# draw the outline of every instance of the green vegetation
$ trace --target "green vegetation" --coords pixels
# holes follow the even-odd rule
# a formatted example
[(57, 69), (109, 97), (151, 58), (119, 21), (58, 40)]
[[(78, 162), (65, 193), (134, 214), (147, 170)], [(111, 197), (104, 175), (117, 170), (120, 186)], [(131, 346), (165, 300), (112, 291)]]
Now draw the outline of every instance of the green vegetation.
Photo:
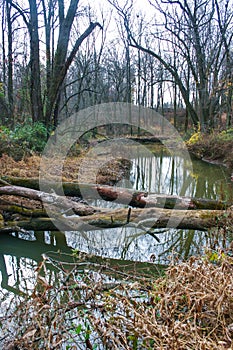
[(33, 154), (31, 153), (37, 152), (41, 153), (45, 146), (47, 139), (47, 130), (45, 126), (41, 122), (37, 122), (33, 124), (29, 123), (22, 125), (18, 125), (12, 130), (5, 126), (0, 126), (0, 151), (1, 155), (5, 153), (13, 157), (15, 160), (19, 160), (23, 158), (23, 156)]
[(217, 139), (219, 139), (221, 141), (225, 142), (229, 141), (233, 141), (233, 128), (229, 128), (229, 129), (223, 131), (217, 135)]

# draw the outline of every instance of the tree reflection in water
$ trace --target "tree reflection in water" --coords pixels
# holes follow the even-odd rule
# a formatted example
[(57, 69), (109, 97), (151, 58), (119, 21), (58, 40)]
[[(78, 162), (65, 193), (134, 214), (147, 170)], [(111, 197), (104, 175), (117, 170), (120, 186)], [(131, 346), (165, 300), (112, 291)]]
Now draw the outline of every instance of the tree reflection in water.
[(13, 233), (12, 235), (4, 234), (0, 234), (0, 257), (1, 279), (1, 286), (2, 288), (19, 295), (28, 294), (34, 284), (35, 275), (35, 271), (38, 265), (42, 261), (42, 257), (47, 251), (56, 252), (60, 249), (67, 254), (68, 261), (72, 261), (68, 254), (72, 254), (72, 249), (67, 246), (66, 240), (64, 234), (59, 232), (42, 232), (38, 231), (38, 232)]
[[(100, 230), (89, 232), (66, 232), (66, 236), (61, 233), (22, 233), (9, 237), (4, 235), (0, 236), (0, 260), (2, 275), (1, 287), (14, 292), (13, 285), (18, 286), (28, 265), (28, 281), (33, 280), (33, 272), (36, 266), (41, 261), (43, 252), (61, 250), (68, 254), (72, 254), (72, 248), (92, 254), (106, 257), (139, 261), (150, 261), (152, 255), (158, 263), (167, 264), (171, 256), (177, 255), (181, 259), (201, 253), (205, 246), (210, 246), (212, 237), (209, 233), (192, 230), (177, 230), (173, 229), (155, 230), (151, 233), (146, 233), (136, 229), (123, 227), (109, 230)], [(226, 169), (195, 160), (191, 164), (179, 154), (168, 154), (164, 148), (156, 146), (153, 150), (154, 155), (143, 157), (140, 149), (140, 154), (132, 160), (133, 164), (131, 172), (130, 182), (132, 187), (138, 190), (145, 190), (149, 192), (180, 195), (213, 199), (232, 200), (233, 189), (229, 174)], [(104, 206), (113, 208), (120, 205), (116, 203), (98, 200), (93, 203), (98, 206)], [(25, 279), (21, 292), (26, 288), (28, 283)], [(129, 181), (125, 180), (125, 185), (129, 187)], [(124, 185), (124, 181), (121, 181), (120, 186)]]
[[(14, 307), (21, 304), (23, 299), (27, 300), (28, 295), (33, 294), (35, 286), (38, 282), (38, 268), (42, 278), (40, 283), (45, 283), (44, 289), (58, 282), (61, 289), (61, 280), (73, 267), (73, 249), (90, 254), (86, 260), (80, 260), (78, 265), (76, 261), (76, 277), (82, 280), (90, 276), (90, 272), (96, 273), (94, 281), (98, 280), (100, 273), (105, 282), (121, 280), (123, 276), (142, 274), (148, 277), (155, 276), (161, 271), (161, 266), (157, 266), (157, 263), (165, 265), (172, 260), (186, 259), (191, 255), (201, 254), (206, 246), (214, 248), (226, 244), (225, 239), (231, 241), (233, 237), (225, 237), (220, 233), (214, 233), (191, 230), (159, 229), (146, 233), (136, 229), (123, 227), (109, 230), (99, 230), (87, 232), (68, 232), (64, 234), (60, 232), (25, 232), (9, 235), (1, 234), (0, 239), (0, 249), (1, 287), (0, 291), (1, 317), (5, 316)], [(153, 157), (140, 157), (133, 159), (133, 165), (130, 180), (131, 186), (136, 189), (150, 192), (226, 200), (232, 201), (232, 183), (230, 183), (230, 175), (225, 169), (194, 160), (191, 167), (180, 155), (170, 155), (160, 148), (160, 152)], [(120, 205), (116, 203), (97, 200), (94, 204), (113, 208)], [(104, 256), (109, 258), (108, 262), (99, 259), (95, 256)], [(129, 181), (125, 180), (125, 185), (129, 186)], [(124, 185), (124, 181), (121, 181), (120, 186)], [(138, 264), (129, 261), (139, 261)], [(77, 297), (83, 299), (77, 293)], [(2, 340), (6, 337), (2, 334)]]

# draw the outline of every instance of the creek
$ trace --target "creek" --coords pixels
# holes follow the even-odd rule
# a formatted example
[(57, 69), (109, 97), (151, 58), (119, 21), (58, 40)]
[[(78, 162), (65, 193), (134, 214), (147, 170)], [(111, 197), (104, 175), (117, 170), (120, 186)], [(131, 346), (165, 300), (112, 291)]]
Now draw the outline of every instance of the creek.
[[(212, 236), (211, 233), (194, 230), (162, 229), (155, 230), (151, 233), (146, 233), (141, 229), (123, 227), (106, 230), (99, 230), (88, 232), (25, 232), (0, 235), (0, 265), (1, 271), (0, 276), (1, 288), (15, 294), (28, 291), (33, 283), (35, 269), (42, 259), (43, 253), (60, 251), (69, 256), (74, 249), (91, 254), (110, 258), (166, 264), (172, 259), (185, 259), (192, 255), (196, 255), (202, 253), (206, 246), (214, 248), (220, 243), (227, 245), (233, 238), (229, 235)], [(232, 202), (233, 194), (233, 187), (230, 178), (230, 173), (225, 167), (214, 165), (192, 158), (191, 161), (183, 157), (182, 153), (176, 151), (169, 153), (160, 145), (148, 145), (149, 152), (133, 152), (131, 173), (129, 179), (122, 179), (117, 185), (155, 193), (224, 200)], [(90, 204), (115, 208), (121, 205), (113, 202), (105, 202), (101, 199), (97, 199)], [(3, 311), (4, 302), (0, 303)]]

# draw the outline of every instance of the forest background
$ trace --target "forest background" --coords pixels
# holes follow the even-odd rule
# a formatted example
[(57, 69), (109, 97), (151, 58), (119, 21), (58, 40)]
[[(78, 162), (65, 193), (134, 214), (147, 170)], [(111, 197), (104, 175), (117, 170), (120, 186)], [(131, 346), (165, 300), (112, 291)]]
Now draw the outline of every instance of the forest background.
[(86, 1), (72, 0), (65, 2), (61, 0), (39, 0), (22, 1), (3, 0), (1, 8), (1, 24), (0, 81), (1, 135), (7, 138), (10, 131), (24, 127), (23, 133), (27, 133), (29, 126), (33, 124), (42, 141), (34, 147), (43, 148), (43, 139), (64, 119), (86, 107), (106, 102), (128, 102), (157, 110), (171, 119), (175, 127), (182, 128), (184, 132), (199, 129), (203, 131), (230, 128), (232, 124), (232, 96), (233, 90), (232, 65), (232, 0), (165, 1), (153, 0), (144, 2), (107, 0), (94, 5)]
[[(60, 124), (76, 113), (88, 107), (110, 102), (122, 102), (153, 109), (168, 119), (185, 139), (190, 150), (200, 157), (224, 163), (233, 171), (233, 122), (232, 113), (233, 81), (233, 0), (102, 0), (89, 2), (85, 0), (0, 0), (0, 36), (0, 167), (2, 175), (21, 176), (28, 178), (38, 175), (40, 159), (35, 153), (42, 153), (49, 138)], [(114, 261), (115, 271), (109, 263), (93, 260), (100, 278), (96, 284), (95, 276), (85, 272), (80, 280), (80, 269), (66, 270), (66, 266), (58, 263), (47, 255), (37, 267), (36, 284), (31, 298), (22, 302), (20, 295), (16, 314), (9, 307), (1, 320), (2, 341), (9, 345), (8, 349), (31, 348), (35, 346), (50, 349), (60, 349), (63, 342), (67, 349), (73, 348), (73, 342), (85, 344), (86, 349), (97, 349), (99, 344), (116, 349), (162, 348), (186, 349), (195, 348), (210, 349), (232, 349), (233, 320), (232, 313), (232, 242), (225, 250), (207, 251), (203, 257), (193, 257), (187, 262), (172, 266), (157, 280), (130, 272)], [(227, 235), (232, 238), (232, 206), (225, 214), (213, 219), (216, 231), (211, 238), (219, 237), (225, 245)], [(74, 249), (69, 257), (83, 268), (86, 259), (90, 270), (90, 257)], [(48, 263), (58, 269), (59, 277), (52, 289), (51, 280), (44, 278)], [(0, 216), (3, 231), (12, 228), (4, 223), (18, 216)], [(68, 169), (69, 179), (77, 170), (77, 156)], [(126, 281), (119, 286), (117, 279), (109, 285), (109, 273)], [(1, 191), (13, 189), (3, 178)], [(21, 200), (14, 208), (24, 210)], [(150, 260), (148, 271), (154, 271)], [(134, 128), (134, 133), (141, 132), (140, 128)], [(44, 214), (42, 205), (38, 215)], [(32, 200), (32, 209), (38, 209)], [(127, 221), (131, 214), (128, 210)]]

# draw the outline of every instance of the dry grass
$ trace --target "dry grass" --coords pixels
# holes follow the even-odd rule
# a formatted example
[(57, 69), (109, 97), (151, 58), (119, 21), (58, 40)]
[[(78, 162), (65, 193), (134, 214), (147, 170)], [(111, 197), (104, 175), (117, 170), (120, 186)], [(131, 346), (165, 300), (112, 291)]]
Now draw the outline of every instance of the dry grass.
[[(93, 173), (96, 173), (96, 182), (102, 184), (114, 184), (121, 179), (129, 176), (131, 165), (131, 163), (128, 159), (120, 158), (105, 162), (105, 159), (100, 157), (93, 159), (90, 158), (88, 162), (82, 163), (85, 158), (84, 152), (77, 157), (69, 157), (65, 160), (62, 172), (62, 176), (63, 180), (68, 182), (77, 181), (79, 176), (80, 166), (82, 171), (85, 170), (85, 182), (91, 182), (88, 180), (93, 178)], [(0, 159), (0, 177), (9, 176), (27, 178), (37, 178), (39, 175), (41, 157), (36, 155), (25, 157), (21, 161), (16, 161), (11, 157), (4, 154)], [(51, 179), (55, 179), (58, 172), (56, 167), (60, 168), (60, 164), (55, 156), (54, 159), (48, 159)]]
[(16, 161), (11, 157), (5, 154), (0, 157), (0, 177), (4, 176), (25, 177), (38, 177), (39, 171), (40, 161), (41, 157), (36, 155), (32, 156), (26, 157), (19, 161)]
[(132, 349), (175, 349), (179, 350), (194, 349), (232, 349), (233, 331), (233, 271), (232, 262), (226, 261), (217, 266), (205, 261), (198, 262), (192, 258), (189, 262), (170, 267), (165, 278), (155, 281), (151, 289), (148, 293), (148, 300), (143, 302), (132, 299), (130, 290), (124, 290), (123, 295), (117, 291), (111, 298), (111, 304), (117, 310), (115, 318), (109, 318), (108, 323), (95, 319), (95, 324), (101, 335), (113, 333), (116, 344), (115, 348)]
[[(37, 178), (39, 175), (39, 171), (40, 167), (41, 157), (37, 155), (24, 157), (21, 161), (16, 161), (11, 157), (4, 154), (0, 159), (0, 176), (8, 176), (28, 178)], [(64, 180), (71, 181), (77, 179), (78, 170), (80, 161), (83, 157), (81, 155), (80, 158), (76, 157), (68, 157), (64, 165), (63, 174)], [(54, 163), (54, 172), (56, 175), (56, 157)], [(52, 158), (50, 161), (53, 162)]]
[(233, 259), (228, 255), (221, 253), (215, 253), (214, 261), (210, 262), (212, 254), (208, 253), (204, 258), (192, 258), (188, 261), (168, 268), (166, 276), (155, 279), (148, 279), (129, 276), (122, 280), (120, 285), (114, 281), (107, 283), (106, 274), (108, 267), (100, 267), (98, 273), (98, 282), (95, 275), (88, 272), (80, 277), (78, 263), (71, 271), (67, 272), (60, 265), (59, 280), (51, 286), (51, 281), (41, 278), (38, 273), (37, 283), (30, 299), (20, 304), (16, 312), (9, 317), (10, 323), (16, 325), (14, 330), (17, 334), (5, 346), (6, 350), (11, 343), (11, 349), (68, 349), (68, 345), (73, 349), (117, 349), (134, 350), (138, 349), (185, 350), (215, 350), (232, 349), (233, 343)]

